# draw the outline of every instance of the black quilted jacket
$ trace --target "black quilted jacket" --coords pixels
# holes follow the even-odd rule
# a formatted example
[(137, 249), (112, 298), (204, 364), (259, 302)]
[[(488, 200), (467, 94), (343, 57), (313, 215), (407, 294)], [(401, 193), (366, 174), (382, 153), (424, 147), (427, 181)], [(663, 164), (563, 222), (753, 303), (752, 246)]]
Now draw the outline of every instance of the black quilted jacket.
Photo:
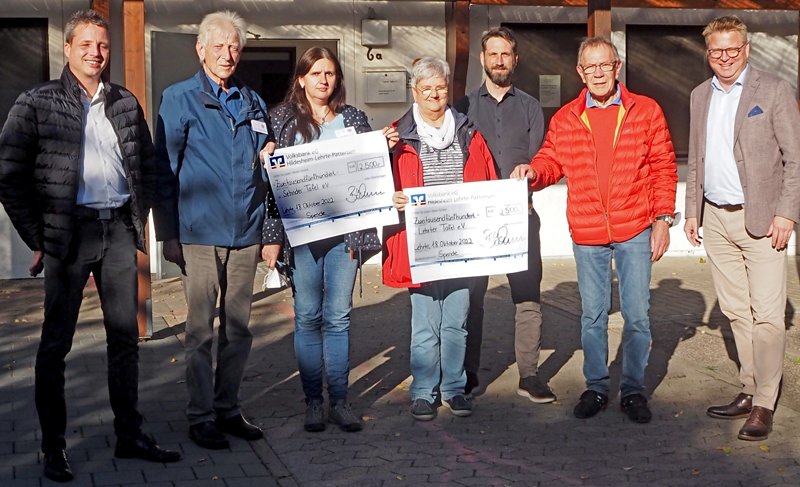
[[(84, 109), (80, 99), (80, 86), (67, 65), (60, 79), (47, 82), (22, 93), (11, 109), (0, 136), (0, 200), (23, 241), (33, 250), (41, 250), (60, 259), (65, 258), (69, 248), (75, 218), (73, 214), (77, 199), (83, 132)], [(152, 201), (155, 183), (154, 149), (142, 109), (134, 95), (121, 86), (104, 82), (107, 116), (114, 126), (120, 146), (130, 192), (130, 204), (132, 221), (138, 235), (137, 247), (145, 251), (145, 238), (144, 227)]]

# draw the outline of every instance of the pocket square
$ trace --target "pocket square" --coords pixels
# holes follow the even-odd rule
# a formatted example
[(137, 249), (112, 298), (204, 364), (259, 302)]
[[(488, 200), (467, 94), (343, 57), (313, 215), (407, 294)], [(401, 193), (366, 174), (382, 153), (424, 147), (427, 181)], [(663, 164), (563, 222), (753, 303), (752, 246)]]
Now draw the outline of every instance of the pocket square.
[(757, 104), (755, 107), (751, 109), (747, 116), (750, 117), (752, 117), (763, 113), (763, 111)]

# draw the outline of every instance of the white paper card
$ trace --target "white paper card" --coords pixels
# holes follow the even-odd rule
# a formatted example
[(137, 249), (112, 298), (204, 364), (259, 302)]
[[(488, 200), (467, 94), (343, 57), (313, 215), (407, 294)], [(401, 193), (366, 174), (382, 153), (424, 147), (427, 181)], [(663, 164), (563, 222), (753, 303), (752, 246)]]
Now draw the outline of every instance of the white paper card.
[(528, 238), (528, 204), (527, 181), (507, 180), (468, 183), (405, 189), (404, 193), (409, 197), (410, 201), (405, 210), (408, 245), (412, 279), (414, 283), (427, 282), (450, 278), (503, 274), (527, 270)]
[(253, 131), (258, 132), (264, 134), (268, 134), (268, 129), (266, 123), (262, 121), (256, 120), (251, 120), (251, 127)]
[(310, 143), (277, 150), (268, 160), (266, 165), (270, 183), (291, 245), (296, 246), (334, 236), (361, 230), (399, 223), (397, 212), (393, 207), (391, 198), (395, 191), (386, 139), (379, 130), (349, 137)]
[(354, 127), (346, 127), (342, 129), (340, 129), (335, 131), (335, 136), (338, 138), (349, 136), (357, 134)]

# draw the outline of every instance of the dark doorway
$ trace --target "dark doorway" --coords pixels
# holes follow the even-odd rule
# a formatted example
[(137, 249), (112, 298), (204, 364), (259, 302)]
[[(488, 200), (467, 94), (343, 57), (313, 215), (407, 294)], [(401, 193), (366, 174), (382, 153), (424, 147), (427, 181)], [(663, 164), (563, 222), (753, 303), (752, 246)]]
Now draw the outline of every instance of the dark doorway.
[(295, 47), (250, 47), (246, 46), (237, 68), (236, 75), (248, 86), (254, 89), (263, 98), (267, 105), (271, 109), (283, 100), (289, 88), (294, 69), (296, 51)]
[(505, 23), (501, 24), (514, 30), (518, 43), (517, 48), (519, 63), (514, 75), (513, 82), (519, 88), (542, 101), (540, 90), (540, 75), (553, 75), (560, 76), (560, 106), (542, 106), (546, 124), (559, 108), (579, 95), (584, 86), (576, 71), (578, 47), (587, 34), (587, 24), (521, 24)]
[(0, 86), (0, 126), (6, 119), (9, 111), (20, 94), (25, 90), (50, 79), (49, 66), (48, 33), (48, 19), (28, 18), (2, 18), (0, 22), (0, 45), (4, 46), (5, 51), (0, 60), (0, 72), (4, 78)]
[(690, 94), (693, 89), (712, 75), (706, 59), (706, 49), (700, 26), (651, 25), (627, 25), (626, 30), (626, 53), (627, 63), (626, 74), (627, 86), (632, 92), (648, 96), (656, 100), (664, 112), (679, 162), (685, 162), (688, 153), (690, 109)]

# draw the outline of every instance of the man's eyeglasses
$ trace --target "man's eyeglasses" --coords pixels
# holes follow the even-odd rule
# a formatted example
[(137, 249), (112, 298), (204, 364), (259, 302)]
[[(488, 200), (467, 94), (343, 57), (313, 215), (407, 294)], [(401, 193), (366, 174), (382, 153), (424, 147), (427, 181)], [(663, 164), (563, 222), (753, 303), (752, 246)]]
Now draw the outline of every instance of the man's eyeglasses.
[(448, 94), (448, 86), (441, 86), (439, 87), (415, 87), (423, 96), (428, 97), (435, 91), (439, 94)]
[(723, 51), (730, 58), (737, 58), (741, 51), (748, 43), (744, 43), (743, 45), (737, 48), (733, 47), (729, 48), (712, 49), (708, 49), (707, 51), (709, 58), (716, 60), (722, 57)]
[(596, 71), (599, 66), (602, 72), (610, 72), (614, 70), (618, 62), (614, 61), (615, 62), (611, 62), (595, 64), (585, 66), (581, 66), (581, 68), (585, 74), (592, 74)]

